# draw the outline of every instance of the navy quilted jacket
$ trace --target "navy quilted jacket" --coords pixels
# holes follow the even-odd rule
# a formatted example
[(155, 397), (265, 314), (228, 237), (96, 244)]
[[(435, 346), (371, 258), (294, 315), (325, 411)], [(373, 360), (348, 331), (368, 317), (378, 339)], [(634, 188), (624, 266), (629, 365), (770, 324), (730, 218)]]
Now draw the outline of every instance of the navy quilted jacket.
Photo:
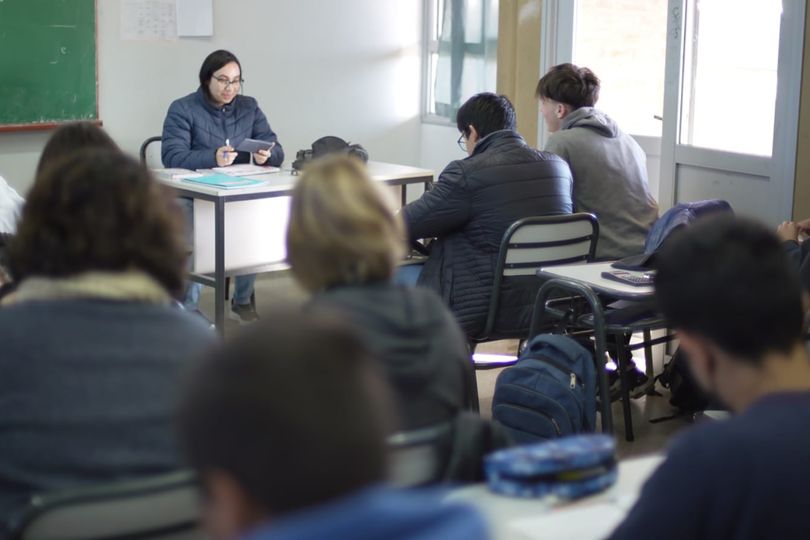
[[(190, 169), (203, 169), (216, 167), (215, 150), (225, 145), (227, 139), (234, 148), (245, 138), (252, 138), (276, 143), (266, 165), (280, 166), (284, 159), (284, 152), (266, 118), (254, 98), (241, 95), (237, 95), (231, 103), (219, 108), (211, 103), (204, 95), (201, 87), (196, 92), (176, 100), (170, 105), (164, 122), (162, 138), (162, 160), (165, 167), (176, 167)], [(233, 163), (248, 163), (250, 159), (249, 153), (240, 153)]]
[[(471, 156), (450, 163), (441, 174), (433, 189), (405, 207), (402, 212), (411, 239), (437, 237), (418, 282), (437, 291), (448, 304), (468, 337), (476, 337), (484, 328), (500, 243), (505, 232), (512, 223), (524, 217), (571, 213), (573, 209), (571, 172), (566, 162), (557, 156), (530, 148), (517, 132), (501, 129), (479, 140)], [(538, 279), (506, 278), (504, 283), (501, 306), (496, 322), (496, 329), (528, 329)]]

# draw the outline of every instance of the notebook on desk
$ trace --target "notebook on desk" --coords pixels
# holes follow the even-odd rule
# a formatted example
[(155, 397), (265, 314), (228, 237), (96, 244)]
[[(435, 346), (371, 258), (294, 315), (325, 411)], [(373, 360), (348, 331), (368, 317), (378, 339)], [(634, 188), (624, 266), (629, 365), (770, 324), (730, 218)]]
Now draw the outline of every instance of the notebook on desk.
[(266, 166), (268, 167), (249, 164), (240, 164), (224, 167), (215, 167), (211, 169), (216, 172), (224, 175), (237, 177), (242, 176), (248, 176), (265, 174), (279, 172), (281, 168)]
[(249, 187), (253, 187), (265, 184), (265, 181), (261, 180), (242, 177), (237, 177), (221, 174), (215, 174), (213, 175), (208, 175), (191, 178), (186, 178), (182, 181), (192, 183), (220, 189), (236, 189)]

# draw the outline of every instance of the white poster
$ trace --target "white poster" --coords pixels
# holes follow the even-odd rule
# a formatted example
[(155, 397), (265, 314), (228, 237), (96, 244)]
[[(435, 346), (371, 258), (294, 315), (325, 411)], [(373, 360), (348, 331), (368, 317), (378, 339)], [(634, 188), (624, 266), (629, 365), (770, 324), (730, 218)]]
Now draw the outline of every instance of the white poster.
[(121, 9), (121, 40), (143, 40), (147, 41), (166, 40), (177, 40), (176, 4), (174, 0), (122, 0)]
[(176, 0), (177, 35), (183, 37), (202, 37), (213, 36), (213, 0)]

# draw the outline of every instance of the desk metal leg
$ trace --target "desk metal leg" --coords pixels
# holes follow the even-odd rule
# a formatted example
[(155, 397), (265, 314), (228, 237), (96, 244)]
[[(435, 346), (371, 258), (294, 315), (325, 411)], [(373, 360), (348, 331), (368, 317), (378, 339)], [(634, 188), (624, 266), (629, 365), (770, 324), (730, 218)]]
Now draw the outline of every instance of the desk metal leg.
[(634, 434), (632, 422), (632, 412), (629, 394), (630, 381), (628, 379), (632, 358), (628, 344), (629, 336), (622, 334), (615, 334), (617, 350), (617, 369), (619, 372), (619, 378), (624, 422), (625, 438), (627, 442), (634, 442)]
[(408, 185), (404, 184), (401, 187), (401, 207), (402, 207), (406, 206), (407, 202), (407, 186)]
[(552, 291), (556, 289), (580, 295), (587, 301), (592, 311), (594, 323), (595, 353), (594, 360), (595, 364), (598, 388), (601, 404), (601, 414), (602, 433), (613, 434), (613, 421), (608, 381), (604, 363), (606, 352), (606, 327), (602, 305), (597, 295), (589, 288), (572, 281), (560, 279), (552, 279), (547, 281), (541, 286), (536, 299), (530, 326), (529, 340), (538, 334), (543, 325), (546, 303)]
[(225, 204), (222, 199), (218, 199), (214, 201), (215, 209), (215, 229), (214, 233), (215, 237), (215, 282), (214, 286), (215, 304), (215, 326), (220, 336), (224, 336), (226, 291), (225, 282), (225, 258), (224, 210)]

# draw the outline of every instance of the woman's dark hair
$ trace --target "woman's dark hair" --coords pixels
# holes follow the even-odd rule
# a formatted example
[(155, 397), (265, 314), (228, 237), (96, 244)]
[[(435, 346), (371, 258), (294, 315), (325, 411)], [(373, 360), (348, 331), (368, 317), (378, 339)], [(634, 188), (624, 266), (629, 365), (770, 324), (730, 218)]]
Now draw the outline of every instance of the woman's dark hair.
[(469, 136), (469, 126), (472, 125), (476, 129), (478, 136), (482, 138), (495, 131), (507, 129), (514, 130), (516, 125), (516, 117), (514, 107), (506, 96), (487, 92), (477, 94), (468, 99), (459, 109), (456, 117), (458, 130), (466, 136)]
[(599, 99), (600, 80), (591, 70), (585, 67), (579, 67), (569, 63), (565, 63), (553, 67), (539, 80), (535, 94), (537, 98), (550, 99), (570, 106), (574, 109), (585, 107), (593, 107)]
[(90, 149), (48, 164), (37, 177), (28, 195), (16, 235), (9, 248), (9, 263), (12, 276), (18, 281), (34, 276), (65, 277), (89, 271), (115, 271), (140, 270), (151, 276), (173, 295), (179, 294), (183, 287), (186, 252), (180, 215), (172, 196), (153, 180), (148, 171), (137, 162), (119, 152), (106, 149)]
[(208, 55), (203, 62), (199, 72), (199, 79), (200, 85), (207, 98), (212, 98), (207, 85), (215, 72), (224, 66), (232, 62), (236, 63), (239, 67), (241, 78), (242, 72), (241, 64), (235, 55), (229, 51), (220, 49), (213, 52)]
[(55, 131), (50, 138), (43, 150), (35, 173), (39, 175), (47, 165), (79, 152), (94, 148), (100, 148), (115, 151), (119, 150), (118, 146), (104, 130), (90, 122), (83, 121), (66, 124)]
[(214, 350), (198, 364), (181, 401), (178, 422), (180, 437), (190, 464), (205, 478), (205, 473), (216, 470), (228, 473), (264, 512), (277, 516), (323, 504), (385, 480), (387, 466), (385, 437), (391, 430), (391, 404), (387, 386), (373, 358), (359, 337), (336, 316), (325, 311), (303, 311), (298, 308), (274, 306), (258, 325)]

